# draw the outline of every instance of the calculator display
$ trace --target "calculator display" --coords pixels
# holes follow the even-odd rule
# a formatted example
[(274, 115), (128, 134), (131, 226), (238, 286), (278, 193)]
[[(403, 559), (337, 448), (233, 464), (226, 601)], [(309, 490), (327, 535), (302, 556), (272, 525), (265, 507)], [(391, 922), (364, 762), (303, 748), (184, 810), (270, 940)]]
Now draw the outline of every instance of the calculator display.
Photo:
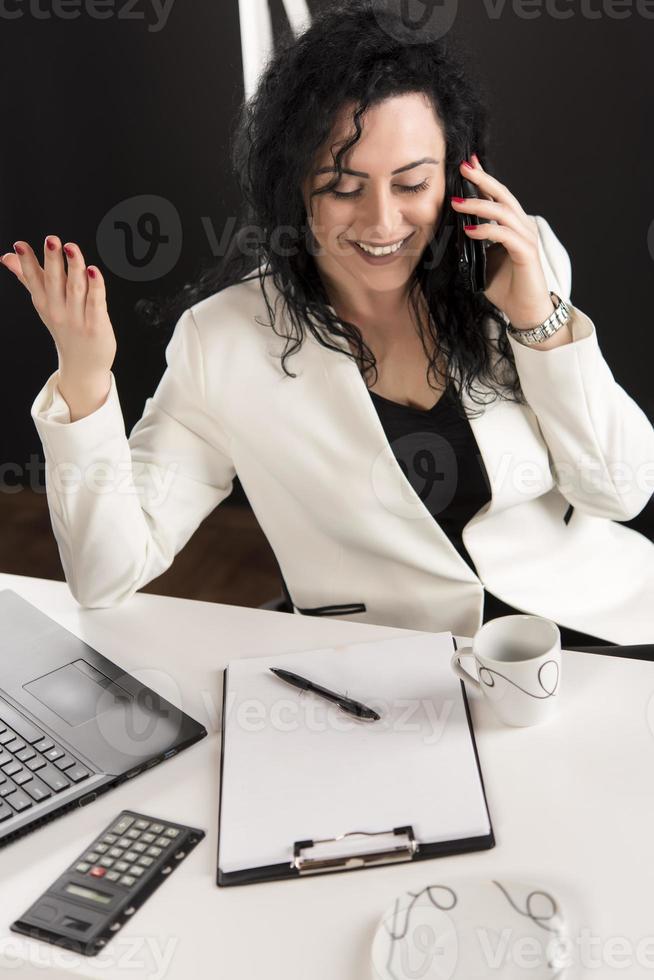
[(65, 887), (65, 891), (101, 904), (109, 904), (112, 900), (112, 896), (84, 887), (82, 887), (73, 883), (67, 883)]

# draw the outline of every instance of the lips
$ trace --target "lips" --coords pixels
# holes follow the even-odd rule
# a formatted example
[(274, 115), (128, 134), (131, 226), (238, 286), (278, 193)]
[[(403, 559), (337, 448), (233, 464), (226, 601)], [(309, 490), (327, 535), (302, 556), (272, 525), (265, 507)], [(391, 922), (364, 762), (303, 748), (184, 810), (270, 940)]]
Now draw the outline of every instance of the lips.
[[(371, 253), (366, 251), (358, 245), (357, 241), (353, 240), (349, 241), (361, 252), (368, 257), (375, 258), (386, 258), (400, 251), (412, 237), (415, 232), (412, 232), (402, 240), (401, 246), (394, 252), (381, 256), (376, 256)], [(388, 247), (386, 246), (378, 245), (374, 247)], [(397, 244), (396, 242), (391, 244)]]
[[(414, 233), (413, 231), (409, 234), (404, 236), (404, 238), (398, 238), (397, 241), (389, 242), (385, 244), (379, 243), (365, 242), (364, 244), (368, 245), (372, 248), (387, 248), (391, 245), (397, 245), (398, 241), (404, 245)], [(356, 245), (362, 252), (363, 250), (355, 239), (350, 239), (350, 245)], [(370, 253), (366, 251), (366, 255), (370, 255)]]

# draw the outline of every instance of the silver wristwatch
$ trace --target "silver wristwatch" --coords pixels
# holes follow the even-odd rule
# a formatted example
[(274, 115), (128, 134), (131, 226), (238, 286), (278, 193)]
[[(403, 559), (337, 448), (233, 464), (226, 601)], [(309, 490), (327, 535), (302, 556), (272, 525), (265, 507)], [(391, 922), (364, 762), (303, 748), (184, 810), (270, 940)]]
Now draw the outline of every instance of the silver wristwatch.
[(556, 307), (550, 316), (540, 324), (532, 328), (521, 330), (514, 327), (508, 322), (507, 326), (508, 332), (522, 343), (529, 346), (544, 341), (555, 333), (570, 319), (572, 312), (571, 307), (555, 293), (550, 291), (550, 296)]

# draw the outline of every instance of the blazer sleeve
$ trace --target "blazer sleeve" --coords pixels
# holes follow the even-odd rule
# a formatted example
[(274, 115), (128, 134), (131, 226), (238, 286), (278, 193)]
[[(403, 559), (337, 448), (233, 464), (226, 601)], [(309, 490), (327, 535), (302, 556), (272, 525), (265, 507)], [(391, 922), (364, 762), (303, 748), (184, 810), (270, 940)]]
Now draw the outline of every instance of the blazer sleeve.
[(641, 408), (616, 381), (601, 351), (593, 321), (571, 302), (571, 263), (567, 252), (544, 217), (534, 216), (539, 232), (539, 251), (548, 287), (572, 306), (570, 325), (573, 341), (559, 347), (542, 350), (522, 344), (507, 332), (524, 396), (536, 417), (549, 453), (552, 472), (559, 490), (572, 505), (589, 514), (619, 520), (632, 519), (645, 507), (654, 489), (654, 428)]
[(71, 423), (68, 407), (57, 387), (57, 371), (50, 377), (34, 401), (30, 411), (45, 451), (46, 489), (50, 517), (66, 579), (74, 597), (84, 607), (109, 607), (122, 602), (167, 569), (203, 519), (231, 492), (235, 472), (230, 455), (228, 440), (215, 417), (207, 409), (205, 397), (205, 372), (199, 333), (191, 308), (180, 316), (165, 352), (167, 366), (154, 394), (146, 400), (144, 411), (127, 438), (113, 372), (107, 400), (94, 413)]

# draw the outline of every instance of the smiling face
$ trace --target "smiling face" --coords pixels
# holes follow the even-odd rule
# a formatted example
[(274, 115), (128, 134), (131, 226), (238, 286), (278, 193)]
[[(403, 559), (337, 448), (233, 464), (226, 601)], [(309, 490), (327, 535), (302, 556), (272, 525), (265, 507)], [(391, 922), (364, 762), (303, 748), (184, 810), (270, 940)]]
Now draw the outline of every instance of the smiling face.
[[(334, 153), (351, 132), (351, 106), (342, 109), (331, 137), (318, 154), (311, 173), (303, 185), (303, 194), (310, 227), (319, 247), (314, 259), (329, 294), (345, 309), (373, 317), (382, 307), (393, 310), (401, 307), (411, 275), (425, 247), (432, 237), (443, 207), (446, 187), (445, 152), (446, 148), (444, 132), (432, 106), (423, 93), (412, 93), (392, 97), (369, 109), (362, 121), (362, 138), (342, 157), (343, 176), (333, 191), (310, 198), (309, 193), (326, 185), (335, 173), (330, 147), (335, 144)], [(380, 258), (369, 258), (357, 242), (380, 246), (402, 242), (398, 251)]]

